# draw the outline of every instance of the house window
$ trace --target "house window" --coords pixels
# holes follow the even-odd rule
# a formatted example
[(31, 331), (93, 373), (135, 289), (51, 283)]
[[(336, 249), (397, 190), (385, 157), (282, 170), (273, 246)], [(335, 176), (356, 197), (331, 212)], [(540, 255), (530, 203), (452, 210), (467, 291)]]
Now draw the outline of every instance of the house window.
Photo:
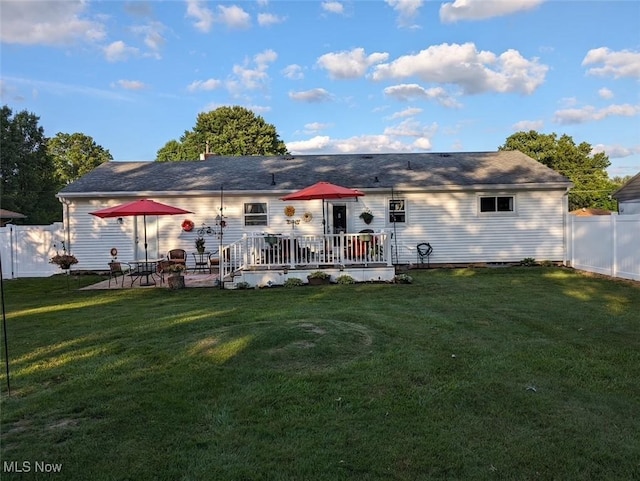
[(267, 207), (267, 203), (244, 203), (244, 226), (264, 226), (268, 225)]
[(406, 222), (405, 199), (390, 199), (389, 202), (389, 222), (392, 223)]
[(480, 212), (484, 213), (487, 212), (514, 212), (514, 196), (484, 196), (480, 198)]

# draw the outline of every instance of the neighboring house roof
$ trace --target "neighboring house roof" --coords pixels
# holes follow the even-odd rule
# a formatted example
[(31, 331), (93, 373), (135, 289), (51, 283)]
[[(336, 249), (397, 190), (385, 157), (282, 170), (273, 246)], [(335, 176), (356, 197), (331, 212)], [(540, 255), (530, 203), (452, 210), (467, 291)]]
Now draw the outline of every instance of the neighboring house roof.
[(578, 216), (586, 216), (607, 215), (611, 215), (611, 211), (605, 209), (595, 208), (590, 208), (582, 207), (584, 208), (577, 209), (569, 212), (572, 214)]
[(625, 184), (620, 188), (613, 193), (611, 196), (620, 202), (635, 200), (640, 200), (640, 172), (633, 177)]
[(514, 186), (567, 188), (572, 185), (570, 180), (535, 160), (518, 151), (498, 151), (494, 152), (362, 154), (283, 156), (264, 157), (258, 156), (225, 157), (217, 156), (199, 161), (161, 162), (106, 162), (60, 191), (58, 197), (78, 197), (158, 193), (175, 194), (217, 192), (223, 187), (226, 192), (249, 192), (281, 193), (300, 189), (318, 181), (325, 181), (348, 187), (362, 189), (378, 189), (427, 190)]

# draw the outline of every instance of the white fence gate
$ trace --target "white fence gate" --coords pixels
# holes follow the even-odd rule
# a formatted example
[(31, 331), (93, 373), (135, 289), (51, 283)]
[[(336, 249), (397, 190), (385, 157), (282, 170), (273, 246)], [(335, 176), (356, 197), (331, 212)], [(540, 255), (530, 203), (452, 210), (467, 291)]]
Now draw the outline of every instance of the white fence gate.
[(0, 253), (2, 265), (2, 275), (4, 279), (31, 277), (47, 277), (61, 272), (57, 265), (48, 262), (56, 253), (56, 245), (58, 251), (62, 254), (62, 242), (64, 238), (63, 223), (55, 223), (49, 226), (15, 225), (10, 224), (0, 228)]
[(568, 258), (574, 268), (590, 272), (628, 279), (640, 280), (640, 215), (617, 215), (582, 217), (570, 215), (568, 225)]

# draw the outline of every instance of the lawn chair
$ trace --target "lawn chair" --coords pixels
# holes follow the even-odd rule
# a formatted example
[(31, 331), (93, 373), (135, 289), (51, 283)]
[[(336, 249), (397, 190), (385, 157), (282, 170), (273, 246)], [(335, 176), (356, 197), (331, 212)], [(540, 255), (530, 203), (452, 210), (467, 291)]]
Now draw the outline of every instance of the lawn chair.
[(184, 265), (186, 270), (187, 255), (186, 251), (182, 249), (173, 249), (168, 252), (168, 260), (174, 264), (180, 264)]
[(117, 286), (117, 277), (119, 276), (122, 278), (121, 283), (121, 287), (125, 286), (124, 285), (124, 279), (130, 268), (123, 266), (121, 262), (111, 261), (109, 264), (109, 281), (108, 285), (110, 289), (111, 280), (113, 279)]

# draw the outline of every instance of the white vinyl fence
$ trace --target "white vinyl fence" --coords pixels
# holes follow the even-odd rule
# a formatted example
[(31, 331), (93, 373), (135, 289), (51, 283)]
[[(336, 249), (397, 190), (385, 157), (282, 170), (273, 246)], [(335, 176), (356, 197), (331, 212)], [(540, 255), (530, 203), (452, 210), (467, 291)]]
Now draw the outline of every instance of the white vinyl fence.
[(572, 267), (590, 272), (628, 279), (640, 280), (640, 215), (617, 215), (582, 217), (570, 215), (568, 225), (568, 256)]
[(0, 228), (0, 253), (2, 265), (2, 275), (4, 279), (31, 277), (47, 277), (61, 272), (57, 265), (48, 262), (56, 253), (56, 246), (62, 254), (63, 228), (63, 223), (55, 223), (49, 226), (39, 226), (7, 225)]

